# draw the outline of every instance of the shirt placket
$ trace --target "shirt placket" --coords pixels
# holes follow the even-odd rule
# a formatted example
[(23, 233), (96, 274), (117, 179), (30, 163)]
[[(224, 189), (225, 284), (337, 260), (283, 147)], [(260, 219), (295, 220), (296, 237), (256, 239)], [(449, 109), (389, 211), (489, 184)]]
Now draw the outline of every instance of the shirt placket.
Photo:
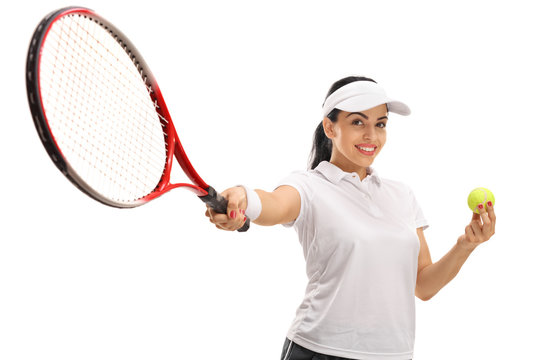
[(356, 174), (347, 175), (348, 180), (353, 184), (355, 188), (359, 190), (361, 197), (367, 202), (369, 210), (372, 215), (376, 217), (382, 217), (382, 212), (375, 202), (373, 201), (373, 197), (370, 184), (372, 184), (371, 179), (365, 179), (362, 182)]

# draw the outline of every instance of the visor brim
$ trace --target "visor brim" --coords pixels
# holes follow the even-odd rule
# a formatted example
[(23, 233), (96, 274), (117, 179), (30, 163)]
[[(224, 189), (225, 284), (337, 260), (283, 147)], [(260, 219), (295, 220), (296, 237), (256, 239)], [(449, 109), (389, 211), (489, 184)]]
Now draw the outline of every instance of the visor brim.
[(345, 111), (352, 112), (364, 111), (382, 104), (387, 104), (389, 113), (391, 112), (406, 116), (411, 114), (410, 108), (405, 103), (395, 100), (393, 100), (381, 94), (365, 94), (351, 97), (339, 103), (335, 108)]

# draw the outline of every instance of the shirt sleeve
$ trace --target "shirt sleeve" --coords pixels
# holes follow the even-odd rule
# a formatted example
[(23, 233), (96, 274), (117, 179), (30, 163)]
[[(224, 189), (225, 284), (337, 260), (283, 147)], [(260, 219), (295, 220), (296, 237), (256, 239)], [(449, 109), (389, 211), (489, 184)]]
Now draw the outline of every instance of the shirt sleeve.
[(424, 230), (428, 228), (429, 226), (427, 219), (426, 219), (420, 206), (411, 188), (409, 188), (409, 195), (411, 199), (412, 210), (414, 218), (414, 220), (416, 228), (420, 228), (420, 227)]
[(292, 173), (277, 183), (276, 189), (281, 186), (287, 185), (292, 187), (296, 189), (300, 195), (301, 201), (301, 206), (299, 214), (297, 218), (293, 221), (282, 225), (286, 227), (299, 226), (305, 222), (306, 214), (309, 213), (309, 203), (312, 196), (312, 193), (308, 183), (308, 173), (305, 171), (297, 171)]

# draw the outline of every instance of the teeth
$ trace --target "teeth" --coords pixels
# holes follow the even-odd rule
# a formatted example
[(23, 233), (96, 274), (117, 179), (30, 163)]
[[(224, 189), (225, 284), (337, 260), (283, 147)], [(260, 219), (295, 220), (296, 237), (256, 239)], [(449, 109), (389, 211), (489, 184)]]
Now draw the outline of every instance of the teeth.
[(376, 149), (374, 148), (360, 147), (356, 147), (358, 148), (365, 151), (370, 152), (374, 151)]

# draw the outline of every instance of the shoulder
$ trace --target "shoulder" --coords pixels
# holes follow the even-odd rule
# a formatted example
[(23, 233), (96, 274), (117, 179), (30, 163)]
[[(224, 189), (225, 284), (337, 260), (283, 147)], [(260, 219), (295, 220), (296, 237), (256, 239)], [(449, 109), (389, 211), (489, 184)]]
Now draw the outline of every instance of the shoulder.
[(292, 172), (288, 175), (280, 180), (277, 185), (276, 189), (282, 186), (288, 186), (292, 187), (298, 191), (302, 199), (308, 201), (312, 199), (320, 188), (321, 181), (324, 181), (320, 173), (314, 170), (298, 170)]
[(295, 170), (297, 171), (293, 171), (282, 179), (279, 183), (288, 182), (298, 182), (306, 184), (312, 183), (312, 182), (316, 181), (321, 178), (321, 174), (314, 170)]

